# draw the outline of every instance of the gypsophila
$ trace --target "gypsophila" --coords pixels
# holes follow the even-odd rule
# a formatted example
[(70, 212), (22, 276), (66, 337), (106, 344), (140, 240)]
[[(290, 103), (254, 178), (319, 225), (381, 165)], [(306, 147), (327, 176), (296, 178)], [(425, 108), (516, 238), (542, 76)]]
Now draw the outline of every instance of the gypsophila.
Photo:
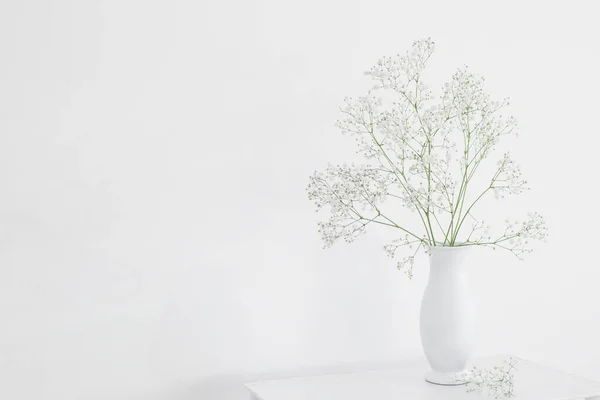
[(489, 369), (484, 369), (476, 367), (465, 373), (456, 377), (457, 381), (466, 383), (467, 392), (478, 392), (482, 393), (488, 397), (496, 399), (507, 399), (515, 396), (514, 389), (514, 374), (517, 368), (517, 362), (512, 357), (499, 364)]
[[(411, 276), (414, 257), (419, 250), (431, 246), (462, 246), (477, 245), (508, 250), (520, 258), (531, 251), (531, 241), (546, 239), (547, 231), (543, 218), (535, 212), (522, 221), (508, 221), (503, 233), (492, 235), (489, 226), (475, 217), (476, 205), (483, 197), (492, 196), (499, 199), (507, 195), (519, 194), (528, 189), (519, 167), (507, 153), (497, 161), (496, 169), (487, 186), (479, 188), (472, 182), (474, 174), (493, 151), (501, 137), (518, 134), (515, 118), (501, 113), (510, 103), (509, 99), (495, 101), (484, 91), (485, 80), (465, 67), (458, 70), (436, 96), (422, 80), (422, 73), (435, 49), (432, 39), (417, 40), (407, 53), (379, 59), (365, 74), (375, 82), (364, 96), (344, 98), (340, 118), (335, 124), (343, 133), (356, 139), (358, 153), (367, 160), (367, 164), (328, 166), (324, 172), (315, 172), (310, 178), (308, 194), (319, 210), (325, 207), (330, 213), (329, 218), (319, 223), (319, 229), (326, 248), (340, 239), (350, 243), (364, 233), (369, 225), (379, 225), (396, 229), (401, 236), (384, 247), (388, 256), (398, 259), (398, 267)], [(395, 222), (389, 213), (399, 203), (417, 214), (419, 222), (418, 228)]]

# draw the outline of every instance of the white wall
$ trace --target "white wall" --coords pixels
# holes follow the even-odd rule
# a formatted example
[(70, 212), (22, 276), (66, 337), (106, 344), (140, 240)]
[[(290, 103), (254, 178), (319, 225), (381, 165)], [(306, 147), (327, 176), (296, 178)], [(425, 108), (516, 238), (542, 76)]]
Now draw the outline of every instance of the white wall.
[(431, 35), (439, 48), (432, 62), (431, 79), (441, 82), (463, 63), (486, 77), (493, 94), (511, 96), (523, 133), (514, 150), (534, 190), (513, 202), (489, 203), (488, 212), (502, 205), (509, 216), (533, 208), (547, 216), (552, 238), (523, 264), (507, 255), (477, 252), (473, 258), (472, 280), (480, 314), (479, 353), (513, 352), (600, 380), (600, 274), (594, 252), (598, 222), (597, 191), (598, 102), (600, 55), (593, 2), (570, 2), (562, 7), (543, 2), (407, 2), (378, 0), (330, 1), (53, 1), (0, 2), (0, 399), (155, 399), (245, 398), (234, 381), (255, 374), (314, 370), (329, 365), (363, 366), (419, 357), (418, 307), (427, 276), (426, 257), (419, 258), (415, 279), (408, 281), (379, 249), (390, 237), (387, 232), (373, 232), (359, 242), (323, 251), (316, 230), (317, 217), (304, 192), (308, 175), (328, 162), (342, 162), (354, 152), (350, 142), (331, 127), (344, 95), (360, 94), (366, 79), (360, 74), (380, 56), (406, 50), (413, 40)]

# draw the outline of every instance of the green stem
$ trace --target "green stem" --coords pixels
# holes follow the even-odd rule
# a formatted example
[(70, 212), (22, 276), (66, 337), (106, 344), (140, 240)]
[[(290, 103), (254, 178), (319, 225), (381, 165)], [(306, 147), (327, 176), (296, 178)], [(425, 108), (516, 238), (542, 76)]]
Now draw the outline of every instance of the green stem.
[[(371, 118), (370, 125), (368, 132), (375, 143), (380, 149), (383, 155), (386, 159), (392, 169), (392, 171), (405, 191), (410, 194), (410, 192), (396, 171), (400, 171), (398, 168), (389, 157), (383, 148), (382, 144), (378, 141), (374, 134), (374, 130), (372, 118), (372, 113), (370, 116)], [(429, 228), (421, 212), (418, 207), (416, 209), (425, 228), (429, 243), (432, 239), (430, 235)], [(424, 212), (425, 210), (421, 203), (416, 199), (418, 205)], [(404, 174), (400, 173), (405, 182), (408, 183), (408, 182)]]

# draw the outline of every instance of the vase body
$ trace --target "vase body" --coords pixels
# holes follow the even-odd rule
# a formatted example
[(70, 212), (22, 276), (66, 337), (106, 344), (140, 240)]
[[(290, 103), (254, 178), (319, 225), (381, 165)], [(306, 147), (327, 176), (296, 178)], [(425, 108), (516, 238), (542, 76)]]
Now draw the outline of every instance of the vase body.
[(466, 266), (465, 262), (470, 251), (469, 247), (429, 247), (430, 273), (428, 283), (425, 290), (422, 302), (420, 316), (420, 328), (421, 340), (425, 354), (432, 369), (425, 378), (428, 382), (445, 385), (455, 385), (464, 383), (457, 379), (457, 375), (465, 372), (471, 357), (475, 334), (475, 309), (468, 286)]

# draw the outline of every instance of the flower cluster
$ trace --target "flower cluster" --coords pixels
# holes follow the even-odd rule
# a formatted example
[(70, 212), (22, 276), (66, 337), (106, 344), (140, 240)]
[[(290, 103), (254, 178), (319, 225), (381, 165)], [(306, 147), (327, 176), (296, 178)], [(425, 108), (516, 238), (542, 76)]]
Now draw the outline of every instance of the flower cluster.
[(413, 268), (415, 255), (422, 246), (425, 241), (424, 239), (417, 239), (410, 237), (408, 234), (403, 237), (393, 240), (391, 243), (384, 246), (384, 249), (389, 258), (395, 258), (395, 255), (398, 248), (406, 246), (410, 249), (415, 249), (412, 255), (406, 256), (400, 259), (397, 263), (398, 269), (405, 272), (410, 279), (413, 275)]
[(466, 373), (460, 375), (457, 380), (466, 383), (467, 392), (480, 392), (491, 398), (498, 399), (506, 399), (515, 396), (514, 389), (514, 374), (516, 370), (517, 364), (514, 359), (510, 358), (501, 364), (489, 369), (483, 369), (475, 367)]
[(496, 198), (503, 197), (503, 193), (514, 194), (519, 194), (527, 190), (528, 191), (527, 182), (521, 178), (521, 172), (519, 167), (510, 157), (510, 153), (505, 153), (503, 158), (498, 161), (498, 168), (497, 173), (492, 180), (491, 188), (494, 190), (494, 194)]
[[(370, 70), (365, 72), (365, 75), (371, 76), (375, 81), (375, 89), (390, 89), (407, 96), (409, 101), (417, 104), (421, 101), (430, 99), (432, 95), (423, 82), (419, 82), (419, 78), (434, 50), (434, 42), (429, 39), (414, 42), (412, 49), (405, 54), (398, 54), (394, 57), (384, 57), (378, 60)], [(416, 82), (416, 92), (412, 91), (409, 87), (412, 82)]]
[[(436, 98), (423, 81), (422, 73), (434, 51), (434, 42), (429, 39), (414, 42), (412, 49), (405, 54), (381, 58), (366, 74), (376, 82), (366, 95), (355, 98), (346, 97), (340, 110), (343, 116), (335, 123), (342, 132), (356, 139), (359, 152), (370, 165), (329, 166), (324, 173), (316, 172), (310, 179), (308, 192), (318, 209), (329, 205), (332, 217), (318, 225), (326, 247), (341, 239), (350, 242), (365, 232), (366, 226), (372, 224), (384, 225), (400, 230), (403, 237), (384, 248), (394, 258), (399, 247), (408, 248), (418, 243), (417, 251), (423, 246), (481, 245), (507, 249), (519, 257), (528, 252), (529, 239), (546, 238), (546, 229), (542, 218), (536, 214), (534, 218), (522, 223), (517, 232), (514, 224), (499, 238), (492, 240), (487, 231), (473, 216), (476, 204), (490, 192), (500, 199), (505, 194), (518, 194), (527, 189), (518, 166), (507, 153), (498, 162), (498, 168), (486, 187), (481, 188), (478, 196), (471, 195), (474, 190), (473, 176), (495, 147), (501, 137), (517, 133), (516, 119), (502, 115), (502, 110), (509, 106), (509, 100), (495, 101), (486, 93), (483, 78), (471, 73), (467, 67), (459, 69), (442, 88), (441, 95)], [(394, 222), (383, 207), (384, 199), (391, 208), (397, 202), (418, 214), (422, 231)], [(400, 258), (398, 265), (411, 276), (415, 251)], [(477, 221), (468, 236), (464, 228), (467, 218)]]
[(326, 247), (331, 246), (336, 240), (341, 238), (348, 242), (352, 242), (365, 231), (365, 227), (371, 222), (379, 222), (377, 213), (379, 206), (385, 199), (388, 193), (387, 188), (389, 184), (386, 172), (369, 166), (342, 165), (334, 166), (330, 165), (324, 173), (316, 172), (311, 176), (308, 191), (309, 199), (314, 201), (318, 209), (328, 205), (331, 213), (329, 220), (319, 223), (319, 230)]
[[(498, 248), (506, 250), (512, 253), (521, 260), (523, 260), (523, 256), (532, 252), (531, 243), (532, 240), (538, 240), (545, 241), (548, 235), (548, 230), (544, 219), (539, 213), (528, 213), (527, 219), (521, 221), (505, 219), (506, 226), (504, 232), (498, 237), (494, 239), (489, 234), (489, 226), (478, 223), (474, 224), (472, 231), (467, 240), (458, 246), (471, 245), (484, 245), (492, 247), (494, 250)], [(479, 235), (476, 239), (472, 236), (477, 232), (483, 228), (483, 233)]]

